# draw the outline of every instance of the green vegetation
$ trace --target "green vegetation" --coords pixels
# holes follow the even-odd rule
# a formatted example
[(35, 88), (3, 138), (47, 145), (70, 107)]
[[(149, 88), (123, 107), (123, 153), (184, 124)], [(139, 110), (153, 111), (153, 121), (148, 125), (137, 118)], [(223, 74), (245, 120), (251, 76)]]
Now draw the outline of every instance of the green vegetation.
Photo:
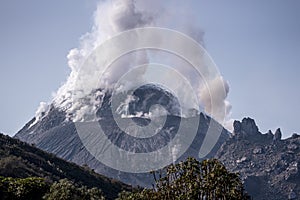
[(50, 188), (50, 190), (44, 197), (45, 200), (103, 200), (105, 199), (103, 195), (101, 190), (94, 187), (94, 188), (89, 189), (85, 186), (79, 186), (66, 179), (63, 179), (58, 182), (54, 183)]
[(96, 187), (101, 189), (107, 199), (115, 199), (122, 190), (131, 190), (131, 187), (118, 181), (106, 177), (98, 174), (86, 166), (82, 167), (57, 157), (53, 154), (48, 153), (39, 149), (32, 145), (30, 145), (19, 140), (0, 134), (0, 176), (7, 177), (17, 178), (40, 177), (50, 183), (58, 182), (62, 179), (66, 179), (70, 180), (76, 184), (86, 186), (90, 188)]
[(90, 189), (85, 186), (80, 186), (66, 179), (63, 179), (58, 182), (53, 183), (52, 185), (41, 178), (29, 177), (31, 178), (8, 178), (0, 177), (0, 196), (2, 200), (55, 200), (103, 200), (105, 199), (101, 190), (95, 187)]
[(173, 200), (188, 199), (192, 200), (213, 199), (226, 200), (224, 199), (237, 200), (251, 199), (245, 194), (243, 186), (238, 174), (227, 171), (223, 164), (215, 159), (205, 160), (200, 162), (193, 158), (189, 158), (185, 161), (177, 164), (173, 164), (158, 172), (152, 172), (155, 182), (155, 184), (152, 189), (133, 189), (129, 186), (97, 174), (87, 166), (81, 167), (38, 149), (33, 146), (12, 138), (0, 134), (0, 199), (4, 200), (101, 200), (105, 199), (132, 200)]
[[(246, 200), (251, 198), (245, 192), (238, 174), (228, 172), (224, 166), (217, 159), (205, 160), (200, 162), (193, 158), (188, 158), (185, 162), (170, 165), (166, 169), (159, 172), (152, 172), (156, 183), (153, 189), (136, 189), (132, 192), (125, 191), (119, 194), (118, 200), (183, 200), (188, 199), (193, 200), (212, 199), (227, 200), (225, 199), (236, 200)], [(104, 200), (105, 198), (101, 190), (95, 187), (91, 188), (77, 184), (66, 179), (62, 179), (52, 184), (48, 183), (45, 179), (32, 177), (28, 178), (8, 178), (0, 177), (0, 195), (3, 200), (38, 200), (42, 199), (47, 200)]]
[(41, 199), (48, 190), (49, 186), (42, 178), (38, 178), (32, 177), (23, 179), (19, 178), (8, 178), (0, 177), (0, 196), (2, 200), (30, 200)]
[[(120, 193), (117, 200), (183, 200), (187, 199), (194, 200), (210, 199), (227, 200), (246, 200), (251, 198), (245, 192), (238, 174), (228, 172), (224, 166), (217, 159), (205, 160), (200, 162), (193, 158), (189, 158), (184, 162), (170, 165), (166, 169), (159, 172), (152, 172), (156, 183), (153, 189), (136, 189), (132, 192), (125, 191)], [(66, 179), (62, 179), (51, 184), (44, 179), (32, 177), (28, 178), (8, 178), (0, 177), (0, 197), (4, 200), (91, 200), (104, 200), (105, 198), (101, 190), (96, 187), (90, 188), (75, 183)]]
[(189, 199), (193, 200), (212, 199), (216, 199), (223, 200), (227, 199), (234, 200), (245, 200), (250, 198), (244, 191), (244, 189), (238, 174), (228, 172), (224, 166), (217, 159), (205, 160), (200, 162), (193, 158), (189, 158), (185, 161), (175, 165), (171, 165), (166, 168), (167, 169), (158, 173), (159, 179), (157, 179), (157, 172), (152, 172), (156, 183), (153, 189), (144, 189), (140, 191), (130, 192), (122, 192), (119, 196), (118, 200), (158, 200), (181, 200)]

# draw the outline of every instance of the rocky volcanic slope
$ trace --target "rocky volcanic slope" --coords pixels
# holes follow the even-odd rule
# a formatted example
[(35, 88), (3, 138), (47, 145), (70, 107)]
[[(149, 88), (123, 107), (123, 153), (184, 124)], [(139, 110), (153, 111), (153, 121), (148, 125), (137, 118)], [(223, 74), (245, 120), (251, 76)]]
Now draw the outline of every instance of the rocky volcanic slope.
[[(33, 125), (34, 118), (21, 129), (14, 137), (29, 143), (33, 143), (39, 148), (52, 153), (62, 158), (76, 163), (80, 165), (86, 164), (97, 172), (106, 176), (120, 180), (131, 185), (150, 186), (154, 178), (148, 173), (135, 174), (131, 173), (126, 173), (107, 167), (92, 156), (83, 145), (77, 133), (74, 123), (67, 120), (65, 112), (53, 107), (52, 107), (39, 122)], [(111, 94), (106, 94), (103, 98), (103, 102), (96, 114), (100, 118), (99, 122), (109, 139), (115, 144), (126, 150), (138, 152), (149, 152), (158, 147), (166, 145), (175, 135), (181, 120), (191, 120), (188, 118), (182, 118), (175, 115), (168, 115), (164, 126), (161, 131), (149, 140), (137, 140), (135, 144), (132, 143), (132, 138), (119, 129), (112, 116), (112, 112), (110, 108), (111, 98)], [(147, 112), (152, 105), (157, 104), (164, 105), (167, 110), (171, 113), (177, 113), (176, 101), (171, 95), (158, 88), (151, 86), (137, 89), (138, 102), (129, 106), (130, 114), (134, 114), (134, 112)], [(183, 160), (189, 156), (197, 158), (203, 140), (206, 135), (209, 126), (213, 127), (215, 131), (221, 131), (221, 135), (217, 143), (208, 156), (213, 157), (225, 140), (229, 137), (230, 133), (214, 120), (207, 116), (201, 113), (196, 136), (193, 143), (190, 147), (179, 160)], [(139, 124), (147, 123), (147, 119), (135, 117), (133, 120)], [(123, 119), (127, 121), (132, 119)]]
[(80, 184), (90, 187), (96, 187), (100, 188), (108, 199), (115, 199), (118, 195), (118, 193), (124, 190), (131, 190), (131, 187), (120, 182), (103, 176), (96, 173), (86, 167), (81, 167), (73, 163), (68, 162), (55, 156), (23, 142), (19, 140), (0, 134), (0, 176), (19, 178), (34, 177), (41, 177), (51, 182), (66, 178)]
[(232, 137), (226, 141), (217, 153), (216, 158), (223, 162), (227, 168), (231, 171), (240, 173), (242, 178), (245, 182), (245, 186), (247, 191), (254, 199), (269, 200), (300, 199), (300, 136), (296, 134), (289, 138), (282, 140), (281, 137), (281, 132), (279, 128), (274, 134), (270, 131), (265, 134), (260, 133), (253, 119), (246, 118), (241, 121), (243, 122), (235, 121), (234, 124), (234, 133)]

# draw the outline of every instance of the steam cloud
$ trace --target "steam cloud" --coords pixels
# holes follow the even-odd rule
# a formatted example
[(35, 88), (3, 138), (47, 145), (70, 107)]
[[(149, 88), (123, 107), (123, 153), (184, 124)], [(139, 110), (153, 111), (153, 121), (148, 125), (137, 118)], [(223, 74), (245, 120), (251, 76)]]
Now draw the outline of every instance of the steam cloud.
[[(91, 31), (81, 37), (79, 47), (71, 50), (68, 55), (68, 65), (72, 70), (65, 84), (61, 86), (54, 96), (53, 104), (57, 107), (65, 110), (70, 120), (77, 121), (87, 120), (89, 113), (96, 109), (95, 105), (99, 105), (103, 91), (98, 91), (91, 96), (92, 92), (97, 89), (98, 85), (99, 77), (93, 77), (93, 70), (97, 70), (104, 73), (104, 69), (100, 66), (96, 69), (81, 71), (81, 66), (84, 61), (94, 49), (104, 41), (121, 32), (135, 28), (153, 26), (173, 29), (181, 32), (189, 36), (199, 43), (203, 45), (203, 37), (204, 33), (198, 25), (196, 17), (194, 17), (192, 5), (188, 5), (184, 2), (176, 1), (166, 1), (154, 0), (150, 1), (142, 0), (137, 1), (131, 0), (120, 0), (116, 1), (102, 1), (98, 3), (97, 9), (94, 14), (94, 24)], [(226, 99), (229, 90), (229, 86), (222, 76), (213, 72), (208, 72), (204, 74), (209, 80), (206, 84), (198, 78), (193, 77), (193, 72), (188, 65), (179, 59), (172, 56), (167, 56), (162, 52), (155, 52), (139, 51), (120, 59), (116, 65), (120, 66), (113, 68), (119, 70), (105, 72), (105, 82), (101, 83), (101, 88), (106, 88), (117, 80), (122, 74), (135, 65), (153, 62), (160, 63), (162, 62), (170, 65), (174, 65), (179, 72), (188, 77), (196, 91), (202, 105), (195, 105), (188, 104), (192, 108), (197, 109), (202, 108), (210, 115), (213, 104), (215, 110), (226, 111), (228, 120), (230, 115), (231, 106)], [(36, 113), (36, 119), (39, 120), (48, 107), (43, 103)], [(228, 123), (227, 128), (232, 129), (229, 121), (222, 121), (222, 117), (214, 116), (221, 124)], [(211, 99), (211, 93), (214, 93), (217, 98)], [(222, 88), (226, 89), (225, 94), (221, 92)], [(82, 84), (74, 84), (78, 81), (82, 81)], [(173, 74), (166, 74), (166, 79)], [(141, 79), (145, 72), (141, 71)], [(85, 98), (84, 105), (81, 98)], [(80, 77), (78, 76), (80, 71)]]

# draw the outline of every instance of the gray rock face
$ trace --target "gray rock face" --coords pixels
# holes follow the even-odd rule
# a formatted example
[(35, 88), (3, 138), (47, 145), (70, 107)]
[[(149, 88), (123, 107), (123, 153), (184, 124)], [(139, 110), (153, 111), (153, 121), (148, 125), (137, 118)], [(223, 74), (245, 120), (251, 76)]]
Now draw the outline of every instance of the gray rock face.
[[(30, 126), (34, 120), (31, 121), (15, 135), (15, 137), (30, 144), (34, 143), (38, 147), (42, 149), (55, 154), (62, 158), (76, 163), (80, 165), (86, 164), (97, 172), (106, 176), (120, 180), (123, 182), (134, 185), (151, 186), (153, 178), (150, 174), (146, 173), (137, 174), (121, 172), (106, 166), (92, 156), (84, 147), (77, 133), (74, 123), (65, 120), (65, 113), (57, 108), (53, 107), (43, 119), (34, 125)], [(149, 152), (164, 146), (173, 138), (180, 123), (186, 121), (191, 120), (191, 118), (182, 118), (175, 115), (178, 111), (177, 104), (170, 93), (164, 93), (163, 90), (152, 87), (144, 87), (136, 91), (138, 101), (129, 105), (130, 114), (135, 114), (135, 112), (147, 112), (152, 105), (158, 103), (165, 106), (169, 113), (164, 126), (160, 132), (151, 138), (141, 139), (134, 139), (119, 128), (113, 118), (110, 104), (111, 102), (111, 94), (106, 94), (102, 104), (97, 112), (98, 117), (100, 117), (99, 123), (105, 133), (112, 143), (127, 151), (142, 152)], [(221, 130), (221, 135), (217, 143), (208, 156), (213, 157), (217, 151), (229, 136), (230, 133), (214, 120), (204, 114), (201, 113), (197, 131), (195, 139), (188, 149), (177, 161), (185, 159), (190, 156), (197, 158), (199, 153), (200, 148), (205, 137), (209, 126), (211, 126), (217, 130)], [(136, 123), (141, 125), (149, 123), (148, 119), (136, 117), (124, 120), (132, 120)]]
[(239, 121), (235, 120), (233, 124), (234, 129), (234, 133), (238, 134), (239, 133), (242, 131), (242, 123)]
[(280, 128), (278, 128), (275, 133), (274, 135), (274, 139), (272, 140), (276, 141), (280, 141), (282, 137), (282, 134)]
[(238, 121), (234, 121), (234, 125), (233, 123), (234, 129), (234, 133), (237, 135), (241, 136), (248, 137), (248, 136), (253, 137), (258, 134), (260, 134), (260, 133), (257, 126), (256, 125), (254, 120), (250, 118), (245, 118), (241, 121), (243, 122)]
[[(234, 130), (239, 132), (225, 142), (216, 154), (216, 158), (223, 162), (224, 164), (229, 170), (240, 173), (245, 183), (246, 191), (255, 199), (270, 199), (274, 200), (291, 199), (299, 199), (300, 195), (300, 149), (298, 148), (300, 145), (300, 137), (293, 136), (293, 137), (281, 140), (281, 132), (279, 128), (276, 135), (276, 144), (273, 140), (272, 133), (261, 134), (256, 128), (255, 122), (247, 118), (241, 122), (235, 122), (240, 125), (240, 129)], [(243, 121), (246, 125), (242, 127)], [(251, 135), (254, 137), (249, 137)]]
[(294, 139), (300, 137), (300, 135), (296, 134), (298, 133), (293, 133), (292, 138)]

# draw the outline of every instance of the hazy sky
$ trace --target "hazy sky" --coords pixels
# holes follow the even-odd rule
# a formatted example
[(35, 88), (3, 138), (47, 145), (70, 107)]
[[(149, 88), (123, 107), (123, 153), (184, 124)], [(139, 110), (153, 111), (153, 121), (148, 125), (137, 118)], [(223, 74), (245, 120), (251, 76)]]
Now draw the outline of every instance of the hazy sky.
[[(261, 131), (265, 132), (269, 129), (282, 128), (284, 136), (288, 136), (294, 132), (300, 133), (300, 78), (300, 0), (262, 0), (242, 1), (238, 0), (220, 1), (186, 1), (193, 4), (197, 14), (197, 21), (205, 33), (204, 39), (206, 47), (211, 56), (230, 85), (229, 100), (233, 106), (232, 117), (237, 120), (249, 116), (255, 119)], [(65, 80), (69, 73), (66, 56), (69, 50), (78, 46), (79, 37), (91, 30), (93, 13), (96, 8), (96, 0), (90, 1), (75, 1), (71, 0), (57, 1), (46, 1), (30, 0), (26, 1), (6, 0), (0, 0), (0, 7), (0, 103), (0, 131), (11, 135), (15, 133), (33, 117), (40, 101), (50, 101), (52, 92), (56, 91)]]

